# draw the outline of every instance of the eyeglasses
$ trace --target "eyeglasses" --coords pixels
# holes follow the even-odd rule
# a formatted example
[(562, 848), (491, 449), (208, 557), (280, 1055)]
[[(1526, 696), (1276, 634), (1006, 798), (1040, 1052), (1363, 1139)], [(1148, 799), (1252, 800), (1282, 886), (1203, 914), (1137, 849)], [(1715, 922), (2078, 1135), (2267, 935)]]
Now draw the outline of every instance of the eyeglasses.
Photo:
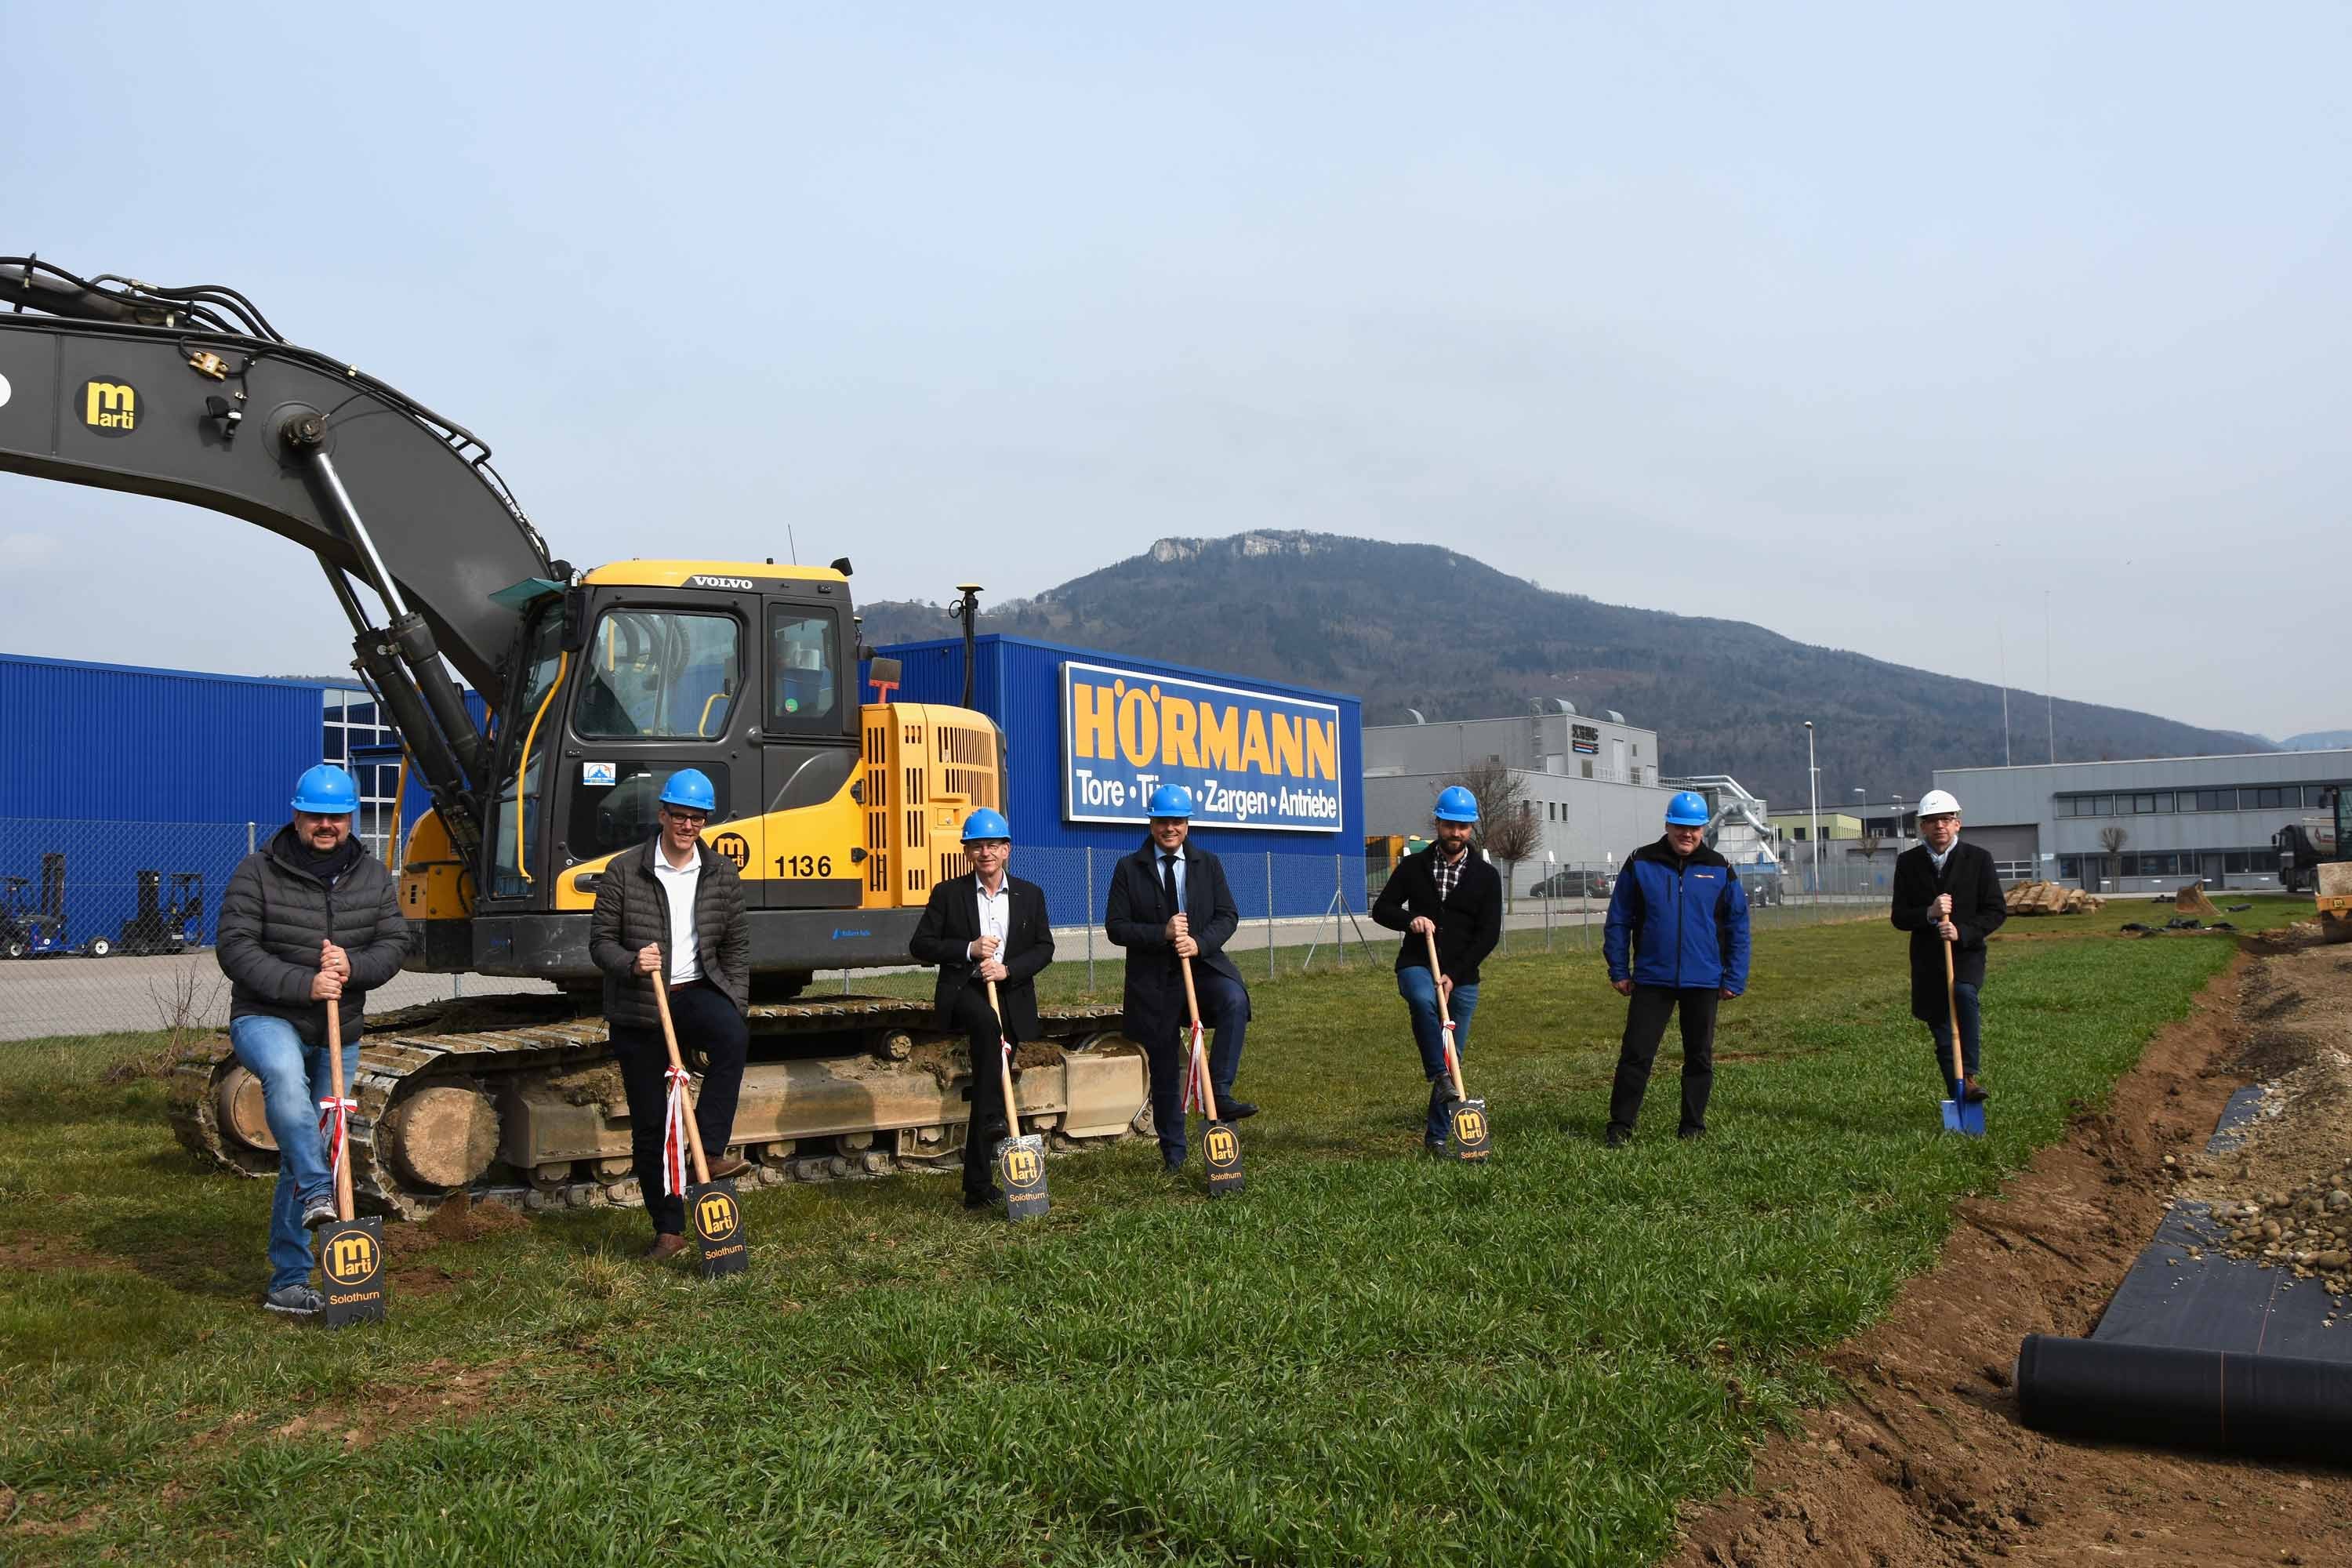
[(664, 806), (661, 814), (667, 819), (685, 826), (698, 826), (705, 825), (709, 819), (709, 814), (704, 812), (682, 810)]

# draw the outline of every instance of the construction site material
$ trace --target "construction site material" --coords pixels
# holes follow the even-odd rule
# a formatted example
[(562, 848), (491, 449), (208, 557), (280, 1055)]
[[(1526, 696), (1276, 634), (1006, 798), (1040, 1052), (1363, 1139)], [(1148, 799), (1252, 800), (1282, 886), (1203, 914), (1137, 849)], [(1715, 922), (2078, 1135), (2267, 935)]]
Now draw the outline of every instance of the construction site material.
[(2323, 937), (2331, 943), (2352, 942), (2352, 862), (2338, 861), (2322, 864), (2315, 868), (2316, 886), (2315, 903)]
[(2034, 1334), (2022, 1341), (2015, 1371), (2019, 1405), (2023, 1422), (2038, 1430), (2119, 1439), (2160, 1446), (2189, 1446), (2335, 1461), (2352, 1449), (2352, 1363), (2175, 1347), (2160, 1347)]
[(2172, 900), (2174, 908), (2182, 914), (2192, 915), (2208, 921), (2218, 920), (2221, 912), (2206, 893), (2203, 884), (2200, 880), (2185, 884), (2176, 890)]
[(2004, 900), (2007, 912), (2015, 915), (2053, 915), (2095, 912), (2105, 908), (2105, 900), (2078, 888), (2070, 889), (2053, 881), (2032, 881), (2014, 885), (2005, 892)]

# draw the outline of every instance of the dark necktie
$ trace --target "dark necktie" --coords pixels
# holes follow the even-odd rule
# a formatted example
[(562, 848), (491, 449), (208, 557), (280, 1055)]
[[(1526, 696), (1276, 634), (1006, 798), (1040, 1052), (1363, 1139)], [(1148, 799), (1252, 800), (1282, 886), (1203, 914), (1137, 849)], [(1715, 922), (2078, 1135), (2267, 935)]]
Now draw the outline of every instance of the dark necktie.
[(1163, 853), (1160, 858), (1160, 878), (1162, 889), (1171, 916), (1181, 911), (1174, 872), (1174, 858), (1172, 853)]

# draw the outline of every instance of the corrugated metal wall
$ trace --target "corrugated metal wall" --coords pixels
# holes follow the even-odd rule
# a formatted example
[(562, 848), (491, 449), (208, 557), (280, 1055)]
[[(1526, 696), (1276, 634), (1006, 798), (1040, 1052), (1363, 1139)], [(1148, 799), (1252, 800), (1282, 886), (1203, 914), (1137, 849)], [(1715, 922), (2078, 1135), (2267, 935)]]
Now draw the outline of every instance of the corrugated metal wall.
[(290, 782), (319, 759), (321, 741), (321, 686), (0, 655), (0, 816), (153, 822), (283, 822)]
[[(1332, 833), (1203, 828), (1201, 842), (1224, 860), (1236, 899), (1246, 916), (1265, 913), (1270, 852), (1275, 913), (1284, 916), (1321, 915), (1330, 904), (1336, 874), (1348, 878), (1349, 906), (1362, 912), (1363, 789), (1360, 698), (1128, 656), (992, 635), (976, 639), (971, 707), (995, 720), (1005, 732), (1016, 869), (1045, 886), (1057, 921), (1065, 910), (1100, 904), (1101, 888), (1089, 888), (1061, 857), (1019, 854), (1021, 845), (1046, 850), (1095, 850), (1095, 882), (1107, 883), (1110, 864), (1143, 841), (1139, 827), (1066, 823), (1062, 816), (1061, 668), (1065, 660), (1075, 659), (1338, 704), (1340, 710), (1341, 825)], [(878, 651), (901, 660), (903, 683), (897, 696), (909, 701), (960, 703), (966, 659), (960, 638), (890, 646)]]

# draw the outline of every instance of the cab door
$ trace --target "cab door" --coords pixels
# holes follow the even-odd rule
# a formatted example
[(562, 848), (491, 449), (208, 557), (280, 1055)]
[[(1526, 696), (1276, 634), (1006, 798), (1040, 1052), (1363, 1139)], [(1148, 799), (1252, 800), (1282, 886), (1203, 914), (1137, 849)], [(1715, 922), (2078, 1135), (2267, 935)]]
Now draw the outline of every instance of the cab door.
[(658, 798), (670, 773), (689, 767), (702, 771), (712, 782), (716, 807), (702, 837), (749, 878), (764, 858), (757, 687), (759, 605), (758, 595), (632, 588), (600, 591), (572, 689), (563, 757), (557, 777), (561, 833), (566, 864), (596, 859), (644, 842), (656, 833)]
[(801, 910), (853, 909), (864, 900), (864, 808), (857, 798), (860, 747), (853, 633), (845, 592), (832, 583), (810, 583), (787, 595), (770, 595), (761, 607), (761, 640), (765, 676), (760, 698), (760, 765), (765, 813), (765, 858), (760, 871), (764, 908)]

